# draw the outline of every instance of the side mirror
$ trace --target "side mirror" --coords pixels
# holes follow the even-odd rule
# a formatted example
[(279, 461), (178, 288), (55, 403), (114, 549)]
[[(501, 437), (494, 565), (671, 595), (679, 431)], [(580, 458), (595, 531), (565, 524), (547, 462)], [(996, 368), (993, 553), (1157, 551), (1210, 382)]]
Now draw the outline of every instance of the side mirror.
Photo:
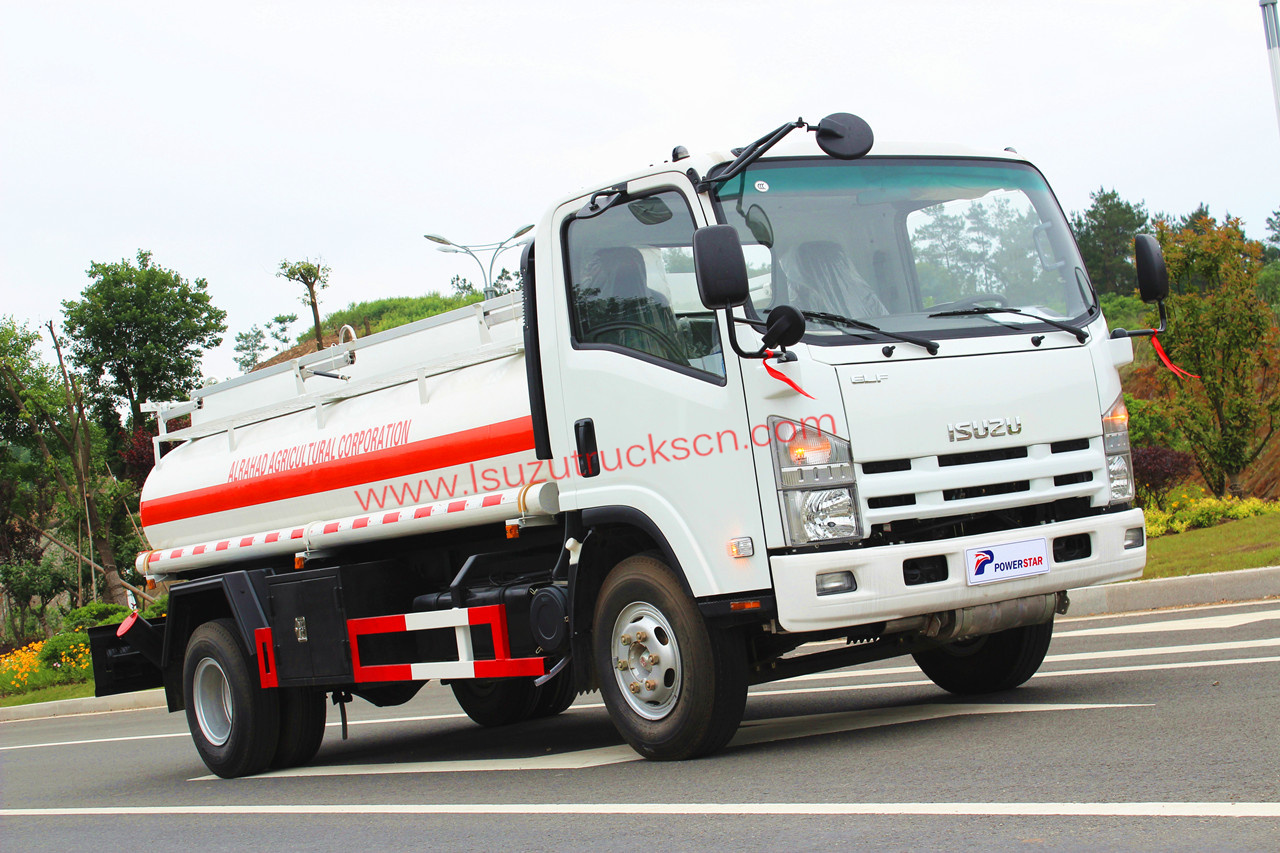
[(805, 319), (802, 313), (792, 306), (783, 304), (773, 308), (769, 313), (765, 332), (763, 336), (763, 345), (765, 349), (772, 349), (776, 346), (791, 346), (799, 342), (805, 331)]
[(713, 310), (741, 305), (747, 301), (749, 290), (747, 270), (740, 239), (735, 228), (730, 225), (715, 225), (697, 229), (693, 236), (693, 258), (700, 298), (705, 307)]
[(1156, 238), (1150, 235), (1138, 235), (1135, 239), (1135, 261), (1140, 294), (1142, 300), (1147, 303), (1159, 302), (1167, 297), (1169, 289), (1167, 268), (1163, 258), (1160, 246)]

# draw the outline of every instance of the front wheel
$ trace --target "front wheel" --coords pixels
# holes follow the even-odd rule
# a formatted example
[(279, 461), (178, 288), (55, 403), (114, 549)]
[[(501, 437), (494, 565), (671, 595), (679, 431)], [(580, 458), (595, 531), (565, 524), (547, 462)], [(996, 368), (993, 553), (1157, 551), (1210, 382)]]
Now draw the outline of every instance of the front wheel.
[(1052, 638), (1053, 623), (1051, 619), (1044, 623), (1016, 628), (971, 639), (957, 641), (913, 655), (918, 666), (938, 686), (956, 695), (974, 695), (1008, 690), (1023, 684), (1033, 676), (1043, 662)]
[(225, 779), (254, 774), (265, 769), (276, 753), (280, 724), (280, 709), (275, 691), (262, 689), (257, 680), (257, 670), (237, 636), (235, 625), (229, 618), (206, 622), (193, 632), (186, 649), (183, 671), (183, 687), (188, 723), (197, 751), (210, 770)]
[(644, 757), (659, 760), (680, 760), (710, 753), (722, 748), (737, 730), (745, 708), (747, 680), (746, 646), (741, 637), (707, 624), (668, 566), (652, 556), (633, 556), (616, 565), (605, 580), (595, 609), (593, 647), (601, 693), (612, 721), (625, 740)]

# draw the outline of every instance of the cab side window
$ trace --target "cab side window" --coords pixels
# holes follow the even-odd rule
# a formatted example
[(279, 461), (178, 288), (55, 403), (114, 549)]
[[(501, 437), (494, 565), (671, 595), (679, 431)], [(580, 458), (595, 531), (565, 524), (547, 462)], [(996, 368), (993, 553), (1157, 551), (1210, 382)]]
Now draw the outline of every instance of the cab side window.
[(682, 194), (668, 190), (615, 205), (597, 216), (571, 220), (565, 231), (574, 341), (581, 348), (615, 348), (651, 357), (675, 366), (724, 377), (724, 362), (714, 315), (700, 304), (692, 260), (693, 219)]

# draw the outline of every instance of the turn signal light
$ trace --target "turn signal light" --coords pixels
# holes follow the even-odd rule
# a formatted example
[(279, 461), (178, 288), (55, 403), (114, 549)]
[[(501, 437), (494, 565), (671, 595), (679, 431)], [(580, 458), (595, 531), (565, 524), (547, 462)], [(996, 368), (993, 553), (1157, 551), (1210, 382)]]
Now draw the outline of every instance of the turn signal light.
[(792, 462), (797, 465), (818, 465), (825, 464), (830, 461), (832, 454), (831, 442), (817, 430), (807, 430), (801, 429), (787, 444), (788, 453)]

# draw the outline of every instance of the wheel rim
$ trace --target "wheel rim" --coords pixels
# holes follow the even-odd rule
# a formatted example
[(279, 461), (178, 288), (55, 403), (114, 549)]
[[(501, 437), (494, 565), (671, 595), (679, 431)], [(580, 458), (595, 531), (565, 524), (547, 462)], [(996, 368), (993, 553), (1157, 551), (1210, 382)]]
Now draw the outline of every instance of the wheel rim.
[(203, 736), (214, 746), (220, 746), (226, 743), (231, 733), (233, 710), (230, 684), (220, 664), (212, 658), (204, 658), (198, 663), (194, 673), (193, 702), (197, 719)]
[(612, 636), (612, 647), (614, 655), (614, 672), (621, 695), (635, 713), (648, 720), (659, 720), (670, 714), (679, 696), (682, 682), (680, 652), (676, 636), (667, 618), (653, 605), (643, 602), (634, 602), (624, 607), (615, 621)]

